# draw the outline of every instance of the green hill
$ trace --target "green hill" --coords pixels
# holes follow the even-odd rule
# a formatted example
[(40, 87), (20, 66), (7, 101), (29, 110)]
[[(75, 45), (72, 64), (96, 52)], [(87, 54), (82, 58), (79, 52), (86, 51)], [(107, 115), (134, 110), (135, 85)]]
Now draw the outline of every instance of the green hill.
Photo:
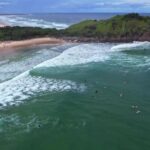
[(145, 17), (138, 15), (140, 14), (132, 13), (134, 14), (120, 15), (119, 15), (107, 20), (103, 20), (99, 21), (95, 20), (88, 20), (81, 22), (81, 23), (70, 26), (69, 28), (65, 30), (66, 35), (68, 36), (85, 37), (91, 38), (92, 37), (96, 38), (100, 40), (122, 40), (129, 40), (131, 39), (136, 40), (141, 39), (141, 40), (145, 38), (147, 40), (149, 39), (150, 41), (150, 17)]

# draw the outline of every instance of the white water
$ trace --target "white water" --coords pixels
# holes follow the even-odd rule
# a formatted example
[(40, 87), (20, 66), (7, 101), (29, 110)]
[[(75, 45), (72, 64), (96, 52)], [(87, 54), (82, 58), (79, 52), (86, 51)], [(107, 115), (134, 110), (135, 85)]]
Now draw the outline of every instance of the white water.
[[(0, 86), (0, 102), (2, 106), (12, 105), (16, 105), (20, 103), (24, 100), (37, 95), (38, 94), (45, 92), (59, 92), (71, 90), (80, 92), (84, 91), (86, 87), (81, 83), (80, 84), (67, 80), (63, 80), (49, 79), (38, 77), (32, 77), (30, 74), (30, 69), (22, 74), (6, 82), (1, 83)], [(60, 55), (56, 57), (38, 65), (33, 68), (52, 66), (71, 65), (84, 64), (82, 63), (94, 62), (103, 61), (107, 59), (108, 59), (108, 57), (105, 53), (106, 49), (110, 48), (110, 46), (105, 46), (107, 45), (101, 44), (101, 46), (97, 46), (86, 44), (82, 44), (84, 45), (76, 46), (65, 51)]]
[[(41, 94), (45, 94), (47, 92), (55, 92), (70, 91), (70, 90), (79, 92), (83, 92), (86, 88), (84, 84), (80, 83), (76, 83), (72, 81), (66, 80), (49, 79), (41, 77), (34, 77), (30, 75), (30, 69), (22, 74), (6, 82), (1, 83), (0, 86), (0, 100), (1, 106), (16, 105), (23, 102), (23, 100), (25, 100), (37, 95), (40, 96)], [(67, 66), (73, 65), (77, 65), (84, 64), (92, 62), (97, 62), (109, 60), (111, 58), (111, 54), (117, 51), (121, 51), (123, 46), (124, 50), (126, 46), (128, 48), (127, 49), (135, 47), (135, 45), (137, 49), (137, 45), (141, 47), (141, 45), (144, 46), (149, 43), (142, 42), (142, 43), (123, 44), (116, 46), (112, 46), (115, 44), (81, 44), (81, 45), (70, 48), (65, 51), (58, 56), (54, 58), (44, 62), (34, 67), (33, 69), (37, 69), (41, 67), (51, 67), (69, 65)]]
[(54, 49), (52, 48), (48, 47), (50, 48), (45, 48), (37, 49), (32, 52), (29, 51), (31, 50), (27, 50), (26, 54), (22, 53), (21, 54), (16, 52), (13, 52), (13, 54), (6, 54), (9, 55), (6, 60), (2, 57), (1, 56), (0, 63), (0, 82), (2, 82), (17, 76), (18, 75), (22, 73), (40, 63), (46, 60), (57, 56), (58, 54), (59, 56), (59, 52), (57, 52), (57, 48), (56, 46), (56, 50), (52, 50)]
[(46, 21), (42, 19), (35, 19), (23, 17), (18, 16), (14, 15), (9, 15), (5, 16), (0, 16), (0, 21), (5, 23), (11, 26), (15, 26), (28, 27), (34, 27), (49, 28), (64, 29), (68, 27), (69, 26), (68, 24), (53, 22)]
[(105, 60), (109, 59), (109, 53), (108, 55), (109, 50), (111, 47), (111, 45), (107, 44), (96, 44), (98, 45), (92, 44), (83, 44), (72, 48), (70, 48), (65, 51), (60, 55), (57, 57), (47, 61), (36, 66), (35, 68), (42, 67), (50, 67), (61, 66), (72, 65), (76, 65), (88, 63), (93, 62), (105, 61)]
[(46, 79), (45, 78), (37, 77), (33, 77), (28, 74), (25, 75), (21, 78), (10, 80), (4, 83), (0, 84), (0, 103), (2, 106), (13, 105), (21, 104), (22, 100), (29, 99), (29, 98), (37, 95), (40, 96), (40, 94), (43, 94), (47, 92), (60, 92), (73, 90), (71, 91), (77, 91), (81, 92), (85, 90), (85, 86), (81, 84), (78, 84), (74, 82), (67, 80)]
[(136, 49), (137, 50), (150, 49), (150, 42), (144, 41), (146, 42), (137, 42), (122, 44), (118, 45), (111, 48), (111, 51), (118, 51), (131, 50), (135, 50)]
[[(120, 55), (117, 59), (119, 63), (119, 65), (122, 65), (122, 67), (126, 67), (134, 69), (136, 68), (140, 70), (141, 69), (144, 67), (148, 68), (141, 71), (149, 71), (150, 63), (150, 56), (149, 58), (150, 50), (150, 42), (144, 41), (146, 42), (136, 42), (121, 44), (114, 46), (111, 48), (111, 52), (116, 52), (114, 53), (120, 52)], [(124, 51), (129, 52), (135, 52), (134, 55), (127, 55), (129, 54), (131, 53), (126, 54), (128, 53), (121, 53), (122, 52), (126, 52)], [(143, 55), (140, 55), (141, 54)]]

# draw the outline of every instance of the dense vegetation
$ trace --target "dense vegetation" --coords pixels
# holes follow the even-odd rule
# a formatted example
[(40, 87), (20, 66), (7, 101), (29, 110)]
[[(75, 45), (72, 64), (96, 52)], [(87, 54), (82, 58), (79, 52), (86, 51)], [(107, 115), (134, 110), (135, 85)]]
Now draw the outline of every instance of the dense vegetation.
[(73, 25), (67, 29), (65, 31), (68, 36), (87, 37), (92, 37), (102, 40), (100, 39), (109, 40), (125, 39), (135, 39), (149, 38), (150, 41), (150, 17), (145, 17), (138, 15), (140, 14), (132, 13), (134, 14), (129, 14), (121, 16), (119, 16), (119, 15), (107, 20), (103, 20), (99, 21), (95, 20), (87, 20), (82, 22), (78, 24)]
[(85, 37), (87, 39), (93, 38), (92, 39), (100, 41), (125, 41), (142, 40), (146, 40), (150, 41), (150, 17), (139, 16), (141, 15), (134, 13), (133, 14), (121, 15), (119, 15), (107, 20), (99, 20), (101, 21), (93, 20), (87, 20), (77, 24), (71, 26), (65, 30), (47, 29), (36, 28), (30, 27), (9, 27), (1, 28), (0, 31), (0, 40), (16, 40), (32, 38), (39, 37), (48, 36), (63, 37), (73, 39), (74, 37), (79, 41), (84, 41)]
[(0, 31), (0, 39), (1, 41), (8, 40), (19, 40), (33, 38), (39, 37), (50, 36), (57, 36), (59, 35), (60, 37), (60, 34), (58, 30), (54, 29), (47, 29), (28, 27), (4, 27), (6, 28), (1, 28)]

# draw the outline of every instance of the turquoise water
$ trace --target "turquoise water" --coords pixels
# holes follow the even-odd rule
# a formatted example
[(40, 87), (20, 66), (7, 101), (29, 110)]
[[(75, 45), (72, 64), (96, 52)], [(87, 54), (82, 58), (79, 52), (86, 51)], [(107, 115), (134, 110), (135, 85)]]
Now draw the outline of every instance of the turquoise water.
[[(112, 44), (108, 43), (104, 44), (87, 44), (71, 45), (71, 44), (60, 46), (32, 48), (24, 51), (12, 53), (11, 57), (7, 55), (1, 58), (0, 71), (6, 73), (6, 75), (1, 74), (0, 95), (0, 149), (5, 150), (41, 150), (45, 149), (58, 150), (117, 150), (149, 150), (150, 146), (150, 97), (150, 45), (148, 41), (143, 43), (119, 44)], [(6, 72), (6, 68), (10, 68)]]

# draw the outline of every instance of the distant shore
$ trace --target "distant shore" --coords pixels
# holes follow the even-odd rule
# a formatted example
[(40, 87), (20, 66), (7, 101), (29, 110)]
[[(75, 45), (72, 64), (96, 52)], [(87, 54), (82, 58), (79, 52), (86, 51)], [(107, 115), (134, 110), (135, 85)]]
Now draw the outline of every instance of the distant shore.
[[(76, 24), (74, 24), (65, 29), (59, 30), (52, 28), (27, 27), (12, 26), (8, 26), (0, 23), (1, 26), (0, 31), (0, 41), (4, 41), (3, 44), (1, 44), (0, 48), (12, 48), (36, 45), (43, 44), (60, 43), (64, 42), (79, 43), (90, 43), (94, 42), (95, 43), (106, 42), (117, 43), (139, 41), (150, 41), (150, 17), (148, 16), (141, 16), (140, 14), (134, 13), (130, 13), (132, 14), (118, 15), (106, 20), (86, 20)], [(46, 39), (42, 37), (44, 37), (56, 37), (54, 38), (50, 38)], [(28, 40), (30, 39), (35, 39), (33, 40)], [(10, 41), (8, 42), (4, 42), (6, 41)]]
[(7, 26), (6, 24), (0, 22), (0, 28), (3, 28)]
[(5, 49), (21, 48), (33, 46), (47, 44), (61, 44), (65, 43), (65, 41), (61, 39), (53, 38), (46, 37), (42, 38), (37, 38), (25, 40), (15, 41), (8, 41), (0, 42), (0, 50)]

